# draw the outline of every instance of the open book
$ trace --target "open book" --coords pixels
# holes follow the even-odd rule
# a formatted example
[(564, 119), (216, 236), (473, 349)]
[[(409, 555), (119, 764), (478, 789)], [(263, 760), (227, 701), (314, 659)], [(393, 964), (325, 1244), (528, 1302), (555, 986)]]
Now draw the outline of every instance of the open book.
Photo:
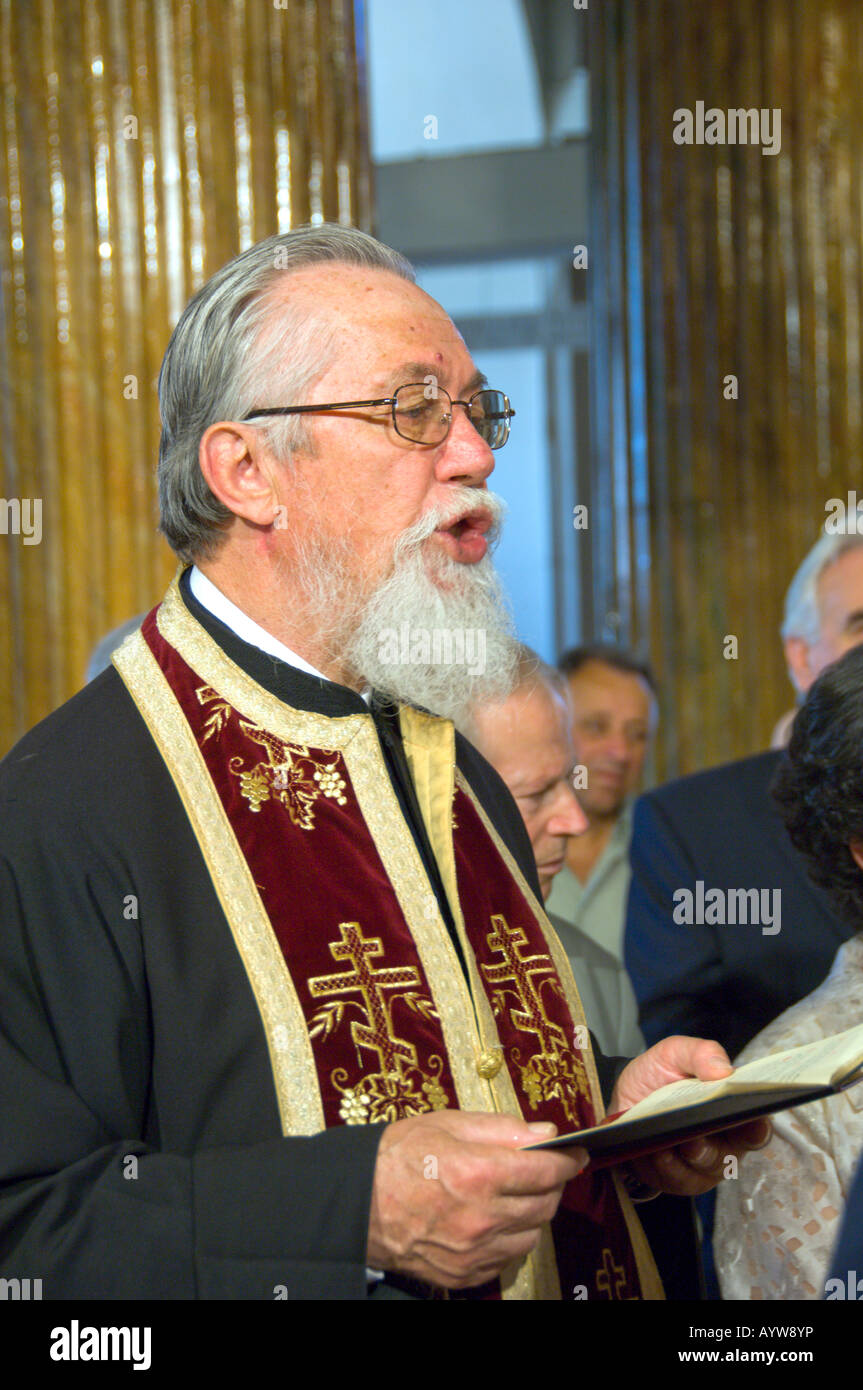
[(863, 1079), (863, 1023), (834, 1036), (747, 1063), (719, 1081), (682, 1080), (662, 1087), (624, 1112), (591, 1128), (558, 1136), (529, 1147), (542, 1148), (583, 1147), (590, 1155), (593, 1169), (610, 1166), (781, 1110), (805, 1104), (838, 1092)]

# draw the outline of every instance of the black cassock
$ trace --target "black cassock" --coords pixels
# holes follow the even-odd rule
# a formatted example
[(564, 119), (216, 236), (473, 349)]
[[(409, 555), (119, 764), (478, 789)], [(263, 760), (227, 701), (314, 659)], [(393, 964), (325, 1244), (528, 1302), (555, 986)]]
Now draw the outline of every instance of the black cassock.
[[(362, 1298), (368, 1294), (365, 1254), (370, 1198), (380, 1126), (337, 1126), (309, 1138), (282, 1137), (270, 1060), (255, 998), (174, 783), (121, 678), (112, 667), (27, 735), (0, 766), (0, 1277), (42, 1279), (43, 1298), (270, 1299), (281, 1286), (293, 1297)], [(292, 705), (332, 716), (368, 712), (360, 695), (297, 670), (242, 642), (194, 600), (185, 575), (180, 589), (191, 612), (236, 664), (264, 688)], [(468, 743), (458, 739), (458, 762), (538, 897), (532, 851), (518, 811), (500, 778)], [(451, 919), (393, 721), (378, 709), (375, 718), (391, 779), (448, 923)], [(606, 1100), (622, 1063), (595, 1053)]]

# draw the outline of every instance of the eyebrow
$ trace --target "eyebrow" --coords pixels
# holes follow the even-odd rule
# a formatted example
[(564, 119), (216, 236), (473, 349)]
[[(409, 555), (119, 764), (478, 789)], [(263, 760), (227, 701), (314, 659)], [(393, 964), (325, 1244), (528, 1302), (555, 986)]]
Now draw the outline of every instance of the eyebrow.
[[(544, 783), (533, 791), (524, 790), (516, 781), (515, 785), (520, 788), (513, 792), (513, 796), (526, 797), (533, 797), (546, 794), (553, 787), (564, 781), (571, 782), (579, 766), (578, 761), (573, 761), (569, 767), (557, 775), (546, 779)], [(533, 785), (534, 779), (527, 779), (526, 787)]]
[[(446, 383), (447, 375), (429, 362), (410, 361), (402, 364), (387, 377), (385, 389), (389, 391), (395, 389), (399, 386), (413, 382), (423, 382), (426, 377), (432, 377), (442, 384)], [(484, 373), (476, 370), (463, 388), (468, 396), (487, 385), (488, 379)]]
[(847, 615), (844, 624), (844, 629), (846, 630), (863, 622), (863, 609), (858, 608)]

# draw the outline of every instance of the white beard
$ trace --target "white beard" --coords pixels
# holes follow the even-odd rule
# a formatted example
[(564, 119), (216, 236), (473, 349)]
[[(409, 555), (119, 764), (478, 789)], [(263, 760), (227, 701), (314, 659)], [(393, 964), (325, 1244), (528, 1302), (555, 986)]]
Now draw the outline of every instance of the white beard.
[(368, 595), (356, 597), (356, 579), (351, 577), (346, 544), (337, 555), (330, 541), (324, 556), (314, 541), (290, 566), (306, 598), (305, 615), (356, 684), (371, 686), (380, 697), (398, 704), (419, 705), (464, 727), (475, 704), (506, 699), (516, 684), (518, 646), (502, 587), (488, 555), (476, 564), (462, 564), (449, 557), (431, 537), (436, 528), (480, 503), (492, 512), (496, 520), (489, 539), (496, 540), (504, 504), (494, 494), (466, 487), (453, 492), (446, 516), (436, 509), (402, 534), (394, 545), (390, 570)]

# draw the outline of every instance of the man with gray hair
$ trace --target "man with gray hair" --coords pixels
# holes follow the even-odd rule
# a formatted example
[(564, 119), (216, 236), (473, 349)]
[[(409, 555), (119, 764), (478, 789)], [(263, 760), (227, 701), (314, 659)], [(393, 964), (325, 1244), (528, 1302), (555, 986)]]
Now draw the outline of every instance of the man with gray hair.
[[(505, 781), (523, 818), (534, 852), (543, 900), (547, 902), (557, 875), (562, 871), (570, 839), (586, 831), (588, 821), (573, 784), (578, 771), (572, 737), (569, 689), (566, 677), (540, 659), (529, 647), (521, 646), (514, 688), (505, 699), (477, 703), (462, 730)], [(631, 1055), (643, 1049), (633, 991), (621, 962), (579, 928), (550, 913), (549, 918), (567, 954), (587, 1019), (604, 1052)]]
[[(396, 253), (355, 230), (324, 226), (281, 234), (243, 252), (200, 289), (175, 328), (160, 375), (162, 528), (183, 564), (168, 593), (93, 682), (23, 739), (0, 768), (0, 1094), (0, 1266), (7, 1277), (42, 1278), (44, 1298), (437, 1297), (443, 1289), (480, 1297), (660, 1297), (655, 1269), (621, 1175), (586, 1172), (583, 1151), (528, 1148), (561, 1128), (576, 1130), (682, 1076), (727, 1076), (730, 1063), (715, 1043), (678, 1037), (627, 1064), (595, 1052), (544, 916), (525, 828), (500, 778), (452, 729), (471, 696), (509, 691), (517, 655), (487, 552), (501, 509), (486, 485), (513, 413), (506, 395), (487, 386), (454, 326)], [(716, 1185), (725, 1155), (764, 1142), (761, 1122), (632, 1163), (629, 1183), (690, 1195)], [(429, 628), (484, 632), (484, 671), (438, 670), (424, 640)]]
[[(789, 674), (799, 703), (822, 670), (863, 639), (863, 534), (825, 531), (811, 549), (796, 572), (787, 591), (781, 631)], [(771, 747), (785, 747), (797, 706), (779, 719), (771, 737)]]

